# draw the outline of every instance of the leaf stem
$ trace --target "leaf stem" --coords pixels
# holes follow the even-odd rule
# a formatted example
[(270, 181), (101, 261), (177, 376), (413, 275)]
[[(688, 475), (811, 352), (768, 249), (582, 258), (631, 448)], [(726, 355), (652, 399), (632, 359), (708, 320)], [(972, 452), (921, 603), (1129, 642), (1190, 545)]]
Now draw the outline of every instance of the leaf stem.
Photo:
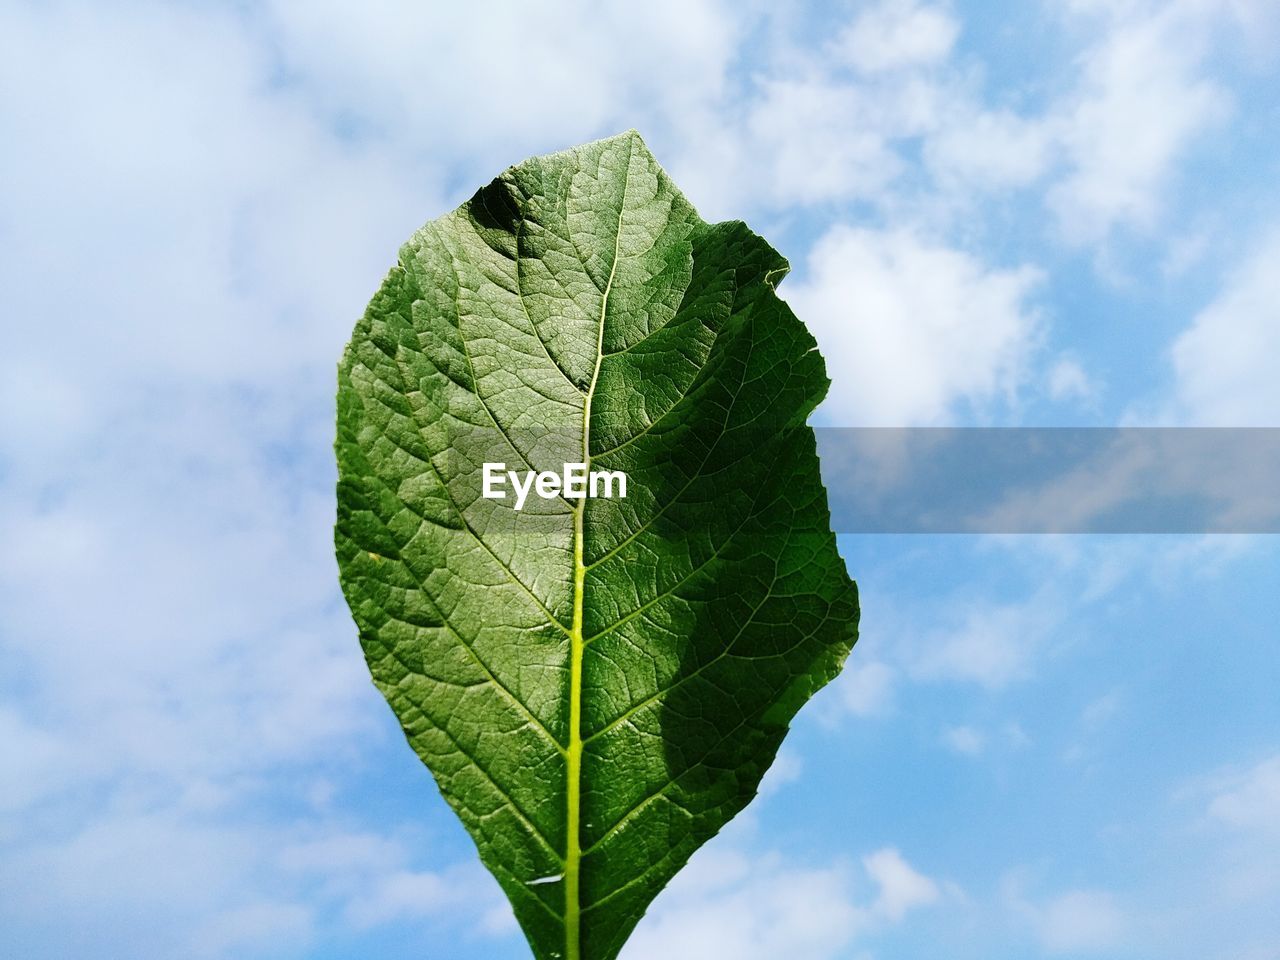
[(583, 608), (585, 579), (583, 519), (585, 501), (579, 501), (574, 510), (574, 607), (570, 638), (570, 735), (567, 750), (567, 845), (564, 870), (565, 898), (564, 916), (566, 960), (580, 960), (580, 900), (579, 885), (581, 850), (580, 824), (581, 762), (583, 748), (581, 716), (582, 700), (583, 624)]
[[(584, 523), (586, 499), (577, 501), (574, 512), (574, 606), (570, 637), (570, 726), (567, 753), (567, 834), (565, 864), (565, 960), (581, 960), (580, 935), (580, 864), (582, 855), (580, 830), (582, 737), (582, 693), (584, 642), (584, 600), (586, 575)], [(619, 204), (614, 253), (608, 279), (602, 292), (594, 368), (590, 383), (584, 397), (581, 457), (589, 473), (591, 465), (590, 438), (592, 402), (599, 378), (603, 356), (604, 332), (609, 300), (621, 252), (622, 229), (635, 142), (634, 137), (629, 140)]]

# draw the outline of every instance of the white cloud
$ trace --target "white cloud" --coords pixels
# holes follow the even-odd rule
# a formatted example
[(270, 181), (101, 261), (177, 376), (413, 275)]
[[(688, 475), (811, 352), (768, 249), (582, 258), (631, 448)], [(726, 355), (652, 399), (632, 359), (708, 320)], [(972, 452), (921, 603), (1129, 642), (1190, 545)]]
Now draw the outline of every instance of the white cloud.
[(834, 960), (852, 940), (862, 924), (862, 911), (854, 904), (850, 877), (840, 868), (807, 868), (788, 865), (775, 855), (754, 861), (742, 854), (709, 849), (701, 852), (664, 892), (633, 935), (622, 955), (627, 958), (663, 957), (667, 960), (698, 960), (710, 956), (730, 956), (738, 960), (769, 960), (785, 953), (818, 960)]
[(1124, 701), (1119, 690), (1112, 690), (1087, 704), (1081, 712), (1081, 724), (1087, 731), (1096, 731), (1110, 724), (1120, 712)]
[(303, 954), (319, 929), (357, 931), (384, 924), (407, 924), (429, 919), (446, 926), (480, 924), (492, 936), (510, 932), (488, 920), (504, 903), (496, 883), (476, 863), (434, 874), (412, 869), (410, 843), (371, 832), (356, 832), (316, 817), (300, 824), (262, 822), (262, 810), (247, 818), (236, 811), (204, 812), (180, 801), (129, 811), (130, 800), (112, 797), (91, 823), (50, 831), (34, 830), (0, 859), (0, 884), (10, 893), (0, 905), (0, 924), (13, 931), (42, 930), (43, 956), (80, 956), (91, 944), (93, 954), (108, 960), (128, 960), (140, 956), (186, 956), (212, 960), (242, 956)]
[[(752, 18), (713, 0), (663, 0), (640, 7), (595, 5), (583, 0), (500, 8), (489, 5), (419, 7), (383, 0), (362, 5), (360, 18), (352, 18), (348, 7), (332, 0), (274, 0), (268, 6), (272, 28), (280, 38), (283, 58), (313, 104), (335, 117), (354, 116), (383, 135), (415, 145), (475, 157), (496, 169), (532, 151), (559, 148), (633, 125), (638, 118), (664, 118), (698, 111), (719, 97), (728, 64)], [(482, 21), (483, 44), (459, 42), (460, 37), (476, 37)]]
[[(1257, 4), (1177, 0), (1173, 3), (1071, 4), (1065, 28), (1084, 39), (1073, 73), (1023, 104), (1004, 103), (981, 90), (982, 63), (954, 51), (961, 26), (949, 5), (885, 0), (860, 11), (816, 59), (779, 30), (747, 90), (746, 109), (728, 110), (703, 96), (697, 122), (702, 160), (687, 162), (698, 193), (712, 198), (715, 210), (758, 205), (783, 206), (827, 200), (862, 201), (892, 219), (909, 209), (960, 230), (974, 210), (974, 191), (998, 192), (1028, 187), (1048, 178), (1046, 199), (1066, 238), (1073, 243), (1101, 243), (1117, 226), (1151, 233), (1163, 221), (1182, 165), (1196, 145), (1231, 115), (1232, 97), (1213, 69), (1225, 25), (1234, 25), (1232, 44), (1243, 38), (1255, 47), (1280, 21)], [(859, 76), (852, 81), (840, 65), (852, 66)], [(923, 182), (911, 182), (916, 171), (930, 174)]]
[(939, 63), (948, 57), (960, 31), (960, 25), (945, 6), (934, 4), (921, 4), (912, 0), (882, 0), (878, 4), (861, 12), (836, 40), (834, 46), (836, 54), (864, 73), (877, 73), (894, 69)]
[(1272, 833), (1280, 838), (1280, 753), (1262, 761), (1242, 774), (1230, 778), (1222, 784), (1209, 803), (1208, 812), (1211, 817), (1234, 828)]
[(70, 739), (55, 735), (31, 723), (14, 709), (0, 703), (0, 742), (5, 745), (5, 775), (0, 782), (0, 812), (22, 811), (49, 794), (56, 793), (74, 783), (84, 775), (78, 768), (81, 762), (88, 760)]
[[(928, 601), (910, 591), (902, 592), (900, 583), (934, 575), (928, 551), (920, 550), (917, 567), (907, 558), (887, 579), (861, 578), (863, 592), (878, 598), (874, 632), (861, 640), (840, 678), (822, 696), (819, 716), (834, 726), (848, 717), (884, 714), (896, 699), (907, 702), (917, 695), (916, 686), (972, 685), (992, 693), (1035, 678), (1047, 661), (1069, 657), (1080, 638), (1079, 624), (1119, 595), (1150, 590), (1178, 590), (1216, 579), (1241, 562), (1257, 556), (1258, 543), (1247, 537), (1213, 536), (1165, 541), (1155, 538), (1087, 538), (1051, 535), (1026, 537), (991, 537), (956, 561), (965, 569), (986, 570), (991, 550), (1001, 556), (1000, 570), (1017, 571), (1017, 584), (986, 582), (976, 572), (959, 591), (936, 587)], [(1020, 749), (1033, 741), (1021, 718), (974, 728), (986, 749)], [(1122, 686), (1080, 707), (1080, 723), (1085, 730), (1102, 728), (1125, 708)], [(972, 745), (972, 738), (964, 733), (962, 745)]]
[(869, 902), (858, 902), (856, 877), (845, 866), (805, 867), (789, 863), (775, 853), (754, 857), (719, 845), (702, 850), (660, 896), (622, 953), (624, 958), (662, 957), (666, 960), (700, 960), (708, 956), (725, 956), (740, 960), (770, 960), (781, 955), (795, 955), (810, 960), (836, 960), (854, 942), (903, 920), (909, 912), (936, 902), (940, 895), (938, 884), (912, 867), (897, 850), (888, 847), (862, 858), (863, 872), (877, 892)]
[(933, 242), (904, 229), (883, 231), (836, 226), (817, 242), (800, 278), (779, 288), (782, 294), (811, 327), (828, 362), (834, 384), (822, 410), (830, 421), (843, 425), (900, 426), (939, 424), (948, 420), (962, 402), (978, 407), (1013, 394), (1026, 375), (1026, 364), (1039, 330), (1036, 312), (1028, 302), (1041, 276), (1035, 268), (993, 269), (966, 252)]
[[(292, 376), (327, 365), (350, 317), (362, 307), (363, 288), (387, 266), (386, 250), (416, 225), (403, 206), (437, 203), (435, 192), (376, 147), (340, 144), (318, 121), (266, 86), (272, 64), (231, 15), (205, 10), (136, 7), (110, 14), (94, 7), (57, 5), (7, 18), (0, 103), (6, 136), (25, 145), (0, 161), (6, 186), (3, 213), (21, 224), (24, 256), (3, 266), (7, 308), (27, 317), (40, 314), (45, 294), (28, 276), (57, 276), (69, 261), (79, 264), (61, 293), (94, 303), (95, 323), (22, 324), (10, 346), (60, 398), (61, 419), (90, 430), (140, 390), (139, 376), (194, 386)], [(38, 110), (18, 94), (21, 76), (48, 76)]]
[(1173, 279), (1186, 275), (1195, 267), (1201, 264), (1210, 252), (1215, 235), (1206, 227), (1189, 231), (1171, 238), (1168, 244), (1168, 250), (1160, 265), (1161, 272), (1166, 278)]
[(1077, 890), (1065, 893), (1047, 902), (1040, 910), (1038, 921), (1038, 932), (1044, 948), (1052, 953), (1108, 952), (1122, 940), (1126, 927), (1125, 918), (1112, 896), (1106, 892), (1091, 890)]
[(1226, 91), (1202, 70), (1215, 17), (1211, 8), (1185, 2), (1158, 5), (1136, 4), (1109, 8), (1097, 39), (1081, 56), (1081, 79), (1077, 90), (1054, 110), (1057, 133), (1069, 156), (1069, 171), (1052, 189), (1048, 198), (1068, 238), (1079, 243), (1102, 240), (1115, 225), (1147, 230), (1155, 226), (1178, 162), (1193, 142), (1225, 117), (1230, 102)]
[(986, 110), (978, 104), (962, 103), (948, 110), (946, 121), (924, 142), (925, 161), (944, 184), (955, 181), (993, 190), (1023, 187), (1038, 179), (1048, 168), (1054, 143), (1049, 125), (1039, 119), (1027, 119), (1007, 110)]
[(1048, 597), (1021, 603), (1000, 604), (996, 603), (974, 604), (960, 614), (959, 623), (934, 627), (915, 645), (910, 666), (913, 676), (924, 679), (973, 682), (990, 689), (999, 689), (1030, 674), (1035, 655), (1049, 630), (1058, 623), (1058, 615)]
[(897, 671), (883, 661), (860, 657), (860, 650), (851, 657), (840, 676), (834, 683), (833, 689), (836, 693), (840, 710), (859, 717), (868, 717), (881, 715), (888, 711), (892, 704)]
[(1049, 370), (1047, 380), (1047, 392), (1052, 399), (1059, 402), (1071, 400), (1086, 401), (1093, 399), (1097, 393), (1097, 388), (1078, 360), (1072, 357), (1061, 357)]
[[(860, 12), (817, 57), (776, 23), (766, 27), (767, 43), (744, 87), (717, 105), (708, 100), (683, 123), (683, 137), (675, 138), (672, 167), (693, 198), (713, 216), (740, 216), (745, 209), (785, 209), (834, 201), (863, 203), (895, 220), (909, 209), (919, 218), (948, 220), (971, 187), (994, 189), (1029, 184), (1045, 170), (1052, 144), (1043, 121), (1023, 118), (1008, 109), (987, 107), (970, 78), (971, 71), (952, 54), (959, 23), (947, 7), (891, 0)], [(918, 167), (938, 181), (922, 197), (911, 180)], [(922, 168), (915, 159), (918, 151), (926, 158)], [(848, 65), (856, 66), (858, 75), (851, 78)]]
[[(320, 915), (342, 916), (355, 878), (374, 890), (414, 866), (408, 841), (379, 846), (382, 862), (350, 861), (340, 876), (321, 864), (290, 861), (299, 801), (321, 800), (309, 822), (321, 821), (336, 780), (349, 789), (354, 757), (368, 764), (392, 735), (337, 592), (331, 547), (333, 363), (351, 324), (404, 238), (442, 200), (437, 177), (380, 142), (345, 139), (299, 104), (296, 87), (274, 82), (271, 50), (235, 10), (138, 5), (109, 12), (84, 3), (6, 8), (0, 39), (0, 134), (24, 147), (0, 155), (0, 219), (20, 238), (21, 255), (0, 262), (3, 314), (34, 319), (8, 330), (6, 359), (21, 373), (0, 384), (0, 458), (5, 462), (0, 521), (1, 648), (14, 680), (5, 687), (0, 729), (20, 780), (0, 784), (0, 886), (15, 893), (0, 905), (0, 926), (42, 946), (33, 956), (241, 956), (293, 942), (301, 952)], [(474, 901), (475, 917), (492, 908), (494, 886), (484, 877)], [(351, 830), (320, 828), (336, 843)]]
[(976, 756), (982, 753), (986, 745), (986, 737), (981, 731), (969, 726), (958, 726), (945, 729), (942, 734), (942, 742), (952, 750), (958, 753), (969, 756)]
[(721, 107), (700, 115), (696, 130), (676, 143), (670, 161), (672, 170), (706, 214), (715, 217), (741, 217), (743, 212), (757, 209), (793, 211), (797, 205), (811, 206), (833, 202), (858, 202), (891, 212), (902, 200), (899, 181), (912, 167), (908, 154), (919, 137), (927, 137), (956, 112), (954, 97), (943, 82), (915, 71), (856, 82), (807, 57), (795, 62), (784, 56), (781, 64), (755, 72), (733, 108)]
[(755, 157), (752, 181), (777, 203), (811, 203), (824, 200), (869, 197), (884, 191), (900, 170), (901, 161), (889, 142), (890, 131), (868, 121), (867, 94), (851, 85), (827, 82), (821, 79), (767, 79), (760, 82), (760, 94), (751, 111), (746, 126), (747, 139), (740, 146), (747, 156)]
[(229, 910), (199, 924), (189, 949), (193, 958), (219, 958), (227, 956), (243, 956), (246, 952), (303, 954), (314, 938), (313, 918), (309, 909), (298, 904), (282, 903), (258, 903)]
[(758, 790), (760, 796), (765, 797), (774, 795), (787, 785), (800, 779), (804, 769), (803, 757), (785, 744), (779, 751), (763, 779)]
[(898, 849), (884, 848), (863, 858), (863, 865), (868, 875), (879, 889), (879, 893), (871, 908), (872, 913), (894, 922), (900, 921), (910, 910), (937, 902), (940, 895), (938, 883), (915, 870), (902, 856)]
[(405, 870), (401, 870), (382, 878), (372, 889), (359, 893), (348, 904), (345, 911), (346, 920), (357, 929), (422, 918), (449, 909), (464, 907), (467, 891), (435, 873)]
[(1195, 317), (1190, 327), (1176, 339), (1171, 352), (1177, 378), (1176, 391), (1181, 412), (1191, 423), (1210, 426), (1280, 426), (1280, 379), (1275, 374), (1275, 360), (1280, 351), (1280, 230), (1268, 237), (1230, 277), (1216, 298)]
[[(784, 36), (770, 38), (772, 55), (754, 76), (745, 112), (708, 108), (699, 115), (700, 143), (710, 141), (705, 168), (692, 178), (717, 202), (733, 195), (737, 207), (858, 200), (898, 220), (905, 209), (963, 230), (977, 196), (1025, 188), (1048, 179), (1045, 198), (1066, 239), (1075, 244), (1102, 243), (1116, 227), (1151, 233), (1164, 222), (1183, 164), (1197, 145), (1231, 116), (1233, 100), (1212, 59), (1243, 41), (1256, 48), (1280, 21), (1260, 3), (1217, 3), (1183, 0), (1170, 3), (1070, 4), (1064, 29), (1084, 39), (1073, 68), (1058, 83), (1015, 105), (983, 93), (981, 62), (955, 53), (960, 24), (949, 5), (887, 0), (861, 10), (827, 47), (827, 58), (815, 58)], [(840, 65), (852, 66), (859, 76), (851, 81)], [(923, 185), (911, 175), (925, 171)]]
[(1006, 908), (1030, 930), (1046, 953), (1054, 955), (1106, 954), (1115, 950), (1128, 938), (1134, 923), (1121, 908), (1115, 896), (1108, 891), (1094, 888), (1069, 889), (1046, 897), (1030, 897), (1025, 890), (1027, 875), (1023, 868), (1007, 873), (1001, 884)]
[[(1207, 840), (1207, 879), (1202, 885), (1214, 891), (1214, 905), (1225, 914), (1228, 924), (1237, 925), (1241, 909), (1258, 905), (1270, 919), (1272, 906), (1280, 896), (1280, 872), (1275, 868), (1280, 859), (1280, 752), (1273, 752), (1249, 763), (1228, 765), (1193, 778), (1173, 792), (1173, 800), (1181, 806), (1189, 800), (1196, 814), (1193, 834)], [(1266, 927), (1255, 930), (1247, 926), (1241, 930), (1241, 951), (1247, 941), (1259, 939), (1258, 933), (1271, 933)]]
[[(988, 552), (998, 551), (1002, 571), (1017, 571), (1017, 584), (986, 582), (975, 572), (960, 591), (936, 587), (930, 600), (900, 589), (901, 581), (933, 582), (934, 570), (929, 550), (920, 550), (918, 567), (905, 560), (887, 579), (861, 578), (864, 593), (878, 597), (875, 634), (862, 642), (876, 643), (875, 649), (856, 648), (846, 668), (854, 673), (837, 679), (820, 701), (818, 717), (834, 729), (853, 716), (870, 716), (889, 707), (879, 697), (878, 685), (868, 685), (877, 698), (861, 699), (860, 654), (875, 678), (886, 677), (892, 697), (909, 706), (929, 688), (973, 686), (989, 694), (1036, 681), (1050, 662), (1068, 670), (1092, 617), (1119, 597), (1195, 589), (1258, 555), (1259, 543), (1250, 537), (1210, 536), (1188, 539), (993, 536), (953, 562), (967, 570), (990, 570)], [(952, 749), (999, 753), (1020, 750), (1044, 740), (1026, 714), (983, 725), (952, 723), (935, 732), (941, 743)], [(1079, 707), (1079, 735), (1096, 734), (1128, 708), (1122, 684)], [(1072, 744), (1076, 759), (1085, 755), (1082, 745)], [(854, 707), (873, 709), (860, 714)]]
[(0, 864), (0, 881), (9, 893), (0, 911), (7, 929), (46, 928), (45, 955), (79, 955), (78, 945), (99, 944), (98, 955), (112, 959), (142, 956), (209, 956), (203, 934), (213, 931), (229, 945), (243, 936), (245, 912), (269, 904), (283, 911), (268, 910), (293, 934), (306, 931), (308, 917), (293, 904), (282, 902), (279, 890), (269, 894), (256, 884), (257, 852), (253, 844), (268, 840), (245, 831), (199, 824), (170, 814), (104, 814), (89, 826), (65, 839), (28, 838), (19, 850), (9, 849)]
[[(371, 729), (375, 701), (335, 594), (328, 530), (333, 515), (329, 455), (332, 363), (348, 326), (409, 224), (398, 207), (425, 194), (377, 153), (342, 145), (266, 85), (267, 60), (229, 13), (140, 6), (111, 13), (84, 6), (56, 5), (7, 14), (0, 68), (8, 76), (46, 75), (43, 112), (15, 99), (16, 82), (0, 82), (0, 119), (24, 149), (3, 154), (3, 211), (23, 234), (23, 255), (0, 264), (6, 312), (32, 317), (45, 315), (51, 277), (68, 308), (57, 322), (19, 324), (8, 341), (9, 360), (26, 374), (2, 386), (0, 455), (9, 461), (0, 528), (10, 548), (0, 559), (5, 611), (2, 645), (27, 682), (14, 693), (14, 709), (25, 718), (16, 746), (36, 768), (24, 803), (131, 782), (162, 798), (201, 782), (204, 796), (244, 792), (255, 778), (319, 763)], [(307, 683), (283, 682), (306, 663)]]
[(1030, 746), (1033, 742), (1031, 737), (1025, 730), (1020, 723), (1014, 721), (1005, 725), (1003, 731), (1005, 740), (1009, 746), (1015, 749), (1020, 749)]

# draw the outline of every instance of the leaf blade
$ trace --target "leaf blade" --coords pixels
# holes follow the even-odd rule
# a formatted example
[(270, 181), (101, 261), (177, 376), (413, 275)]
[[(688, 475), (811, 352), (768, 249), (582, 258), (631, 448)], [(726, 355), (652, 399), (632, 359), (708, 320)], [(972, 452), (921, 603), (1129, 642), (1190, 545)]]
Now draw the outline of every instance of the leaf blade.
[[(827, 379), (811, 336), (772, 291), (787, 263), (741, 223), (703, 224), (634, 132), (514, 166), (458, 210), (416, 233), (358, 326), (340, 369), (338, 550), (342, 580), (376, 682), (510, 898), (537, 957), (612, 960), (653, 897), (692, 853), (750, 800), (796, 709), (837, 671), (856, 638), (857, 596), (835, 548), (807, 416), (826, 391)], [(545, 469), (575, 460), (629, 474), (626, 500), (542, 501), (526, 516), (476, 497), (481, 457)]]

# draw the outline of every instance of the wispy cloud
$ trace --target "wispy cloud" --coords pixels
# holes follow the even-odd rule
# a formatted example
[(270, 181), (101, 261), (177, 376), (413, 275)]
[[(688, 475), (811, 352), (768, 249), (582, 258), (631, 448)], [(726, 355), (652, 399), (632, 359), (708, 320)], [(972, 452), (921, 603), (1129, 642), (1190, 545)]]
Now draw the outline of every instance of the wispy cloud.
[[(6, 373), (0, 384), (0, 648), (7, 664), (0, 686), (0, 881), (5, 945), (27, 957), (320, 957), (336, 943), (367, 954), (388, 930), (445, 931), (461, 956), (522, 956), (508, 909), (369, 685), (331, 561), (333, 364), (353, 322), (405, 236), (514, 159), (637, 125), (708, 217), (747, 216), (792, 256), (798, 271), (781, 289), (819, 336), (834, 384), (826, 412), (834, 422), (895, 424), (1009, 420), (1029, 401), (1075, 412), (1100, 397), (1197, 423), (1265, 422), (1280, 405), (1273, 380), (1277, 246), (1264, 224), (1230, 224), (1260, 238), (1216, 289), (1199, 271), (1219, 245), (1203, 213), (1223, 199), (1183, 190), (1189, 161), (1217, 136), (1228, 154), (1271, 150), (1265, 127), (1220, 61), (1238, 46), (1265, 73), (1276, 11), (1266, 0), (1070, 3), (1032, 14), (1062, 41), (1045, 64), (987, 64), (971, 39), (982, 18), (964, 4), (889, 0), (834, 11), (672, 0), (627, 9), (571, 1), (524, 7), (438, 7), (273, 0), (261, 5), (10, 3), (0, 6), (0, 311), (4, 315)], [(834, 718), (872, 718), (907, 795), (933, 796), (922, 770), (901, 761), (919, 741), (995, 755), (1018, 727), (986, 710), (915, 714), (935, 698), (964, 697), (965, 708), (1038, 695), (1081, 621), (1128, 594), (1171, 604), (1263, 548), (1215, 543), (1101, 545), (1059, 541), (974, 549), (959, 582), (899, 560), (938, 545), (887, 550), (857, 574), (870, 587), (865, 641), (827, 700)], [(910, 835), (897, 847), (824, 833), (822, 857), (709, 847), (636, 934), (635, 956), (842, 957), (954, 903)], [(1172, 361), (1169, 389), (1103, 377), (1128, 355), (1094, 336), (1131, 307), (1099, 295), (1087, 270), (1055, 275), (1072, 243), (1091, 255), (1130, 233), (1148, 236), (1173, 280), (1214, 288), (1153, 334)], [(1028, 933), (1046, 950), (1104, 949), (1131, 933), (1123, 899), (1085, 876), (1030, 898)], [(1275, 759), (1261, 759), (1200, 793), (1200, 816), (1252, 866), (1273, 833)], [(785, 800), (864, 756), (809, 756), (796, 746), (770, 776), (774, 822), (799, 830)], [(1024, 77), (1027, 97), (995, 84), (993, 65)], [(1105, 725), (1101, 700), (1080, 722)]]
[(1038, 934), (1046, 950), (1055, 954), (1077, 954), (1087, 952), (1107, 952), (1113, 949), (1123, 937), (1126, 926), (1125, 919), (1113, 896), (1104, 891), (1076, 890), (1054, 897), (1036, 910), (1036, 919)]
[(1193, 1), (1157, 5), (1135, 4), (1098, 7), (1099, 15), (1110, 19), (1107, 28), (1082, 55), (1080, 87), (1063, 104), (1058, 122), (1061, 140), (1070, 158), (1069, 172), (1050, 190), (1049, 201), (1071, 241), (1099, 241), (1116, 225), (1151, 230), (1168, 201), (1169, 182), (1183, 153), (1197, 138), (1225, 119), (1231, 104), (1226, 90), (1203, 70), (1216, 17), (1212, 7)]
[(1280, 839), (1280, 754), (1277, 754), (1238, 774), (1224, 778), (1208, 805), (1208, 813), (1211, 818), (1234, 828), (1272, 834)]
[(858, 70), (865, 73), (878, 73), (899, 68), (935, 64), (944, 60), (949, 56), (960, 30), (960, 24), (944, 6), (918, 3), (913, 0), (884, 0), (878, 4), (860, 12), (834, 41), (834, 50)]
[(1172, 359), (1177, 378), (1176, 415), (1195, 424), (1215, 426), (1280, 426), (1280, 381), (1274, 374), (1273, 358), (1280, 355), (1280, 274), (1275, 267), (1280, 260), (1280, 229), (1267, 236), (1231, 274), (1214, 300), (1196, 315), (1189, 327), (1177, 337), (1172, 348)]
[(803, 278), (782, 288), (783, 296), (810, 323), (826, 355), (839, 358), (842, 375), (835, 380), (823, 410), (830, 423), (879, 427), (946, 423), (965, 405), (969, 411), (1014, 392), (1027, 376), (1027, 367), (1039, 328), (1038, 314), (1031, 300), (1041, 273), (1028, 265), (1014, 269), (990, 268), (973, 256), (904, 229), (884, 231), (841, 226), (828, 231), (814, 247)]
[(957, 753), (969, 756), (978, 756), (983, 752), (986, 746), (986, 736), (978, 730), (970, 726), (957, 726), (944, 729), (941, 738), (943, 743), (950, 749)]
[[(847, 864), (813, 867), (797, 865), (775, 853), (752, 855), (720, 845), (701, 851), (658, 901), (627, 947), (623, 957), (668, 957), (672, 960), (693, 960), (715, 952), (745, 960), (764, 960), (789, 951), (816, 960), (834, 960), (845, 955), (850, 945), (903, 921), (908, 914), (937, 902), (942, 894), (937, 882), (919, 872), (895, 848), (884, 848), (862, 857), (860, 874)], [(858, 891), (869, 882), (874, 894), (868, 899)]]

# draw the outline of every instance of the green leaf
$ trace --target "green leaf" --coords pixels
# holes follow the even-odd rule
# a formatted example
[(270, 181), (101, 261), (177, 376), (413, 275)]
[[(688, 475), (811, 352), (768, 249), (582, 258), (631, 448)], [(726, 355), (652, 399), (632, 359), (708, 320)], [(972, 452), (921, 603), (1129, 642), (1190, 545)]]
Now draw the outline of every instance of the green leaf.
[[(837, 551), (808, 417), (830, 384), (813, 338), (773, 291), (788, 263), (741, 222), (704, 223), (633, 132), (519, 164), (410, 239), (352, 335), (339, 374), (337, 548), (341, 577), (373, 678), (506, 893), (539, 960), (612, 960), (652, 900), (694, 851), (751, 801), (799, 706), (838, 672), (856, 638), (859, 602)], [(514, 470), (561, 470), (570, 461), (627, 474), (626, 498), (498, 500), (482, 496), (482, 465), (499, 462)]]

